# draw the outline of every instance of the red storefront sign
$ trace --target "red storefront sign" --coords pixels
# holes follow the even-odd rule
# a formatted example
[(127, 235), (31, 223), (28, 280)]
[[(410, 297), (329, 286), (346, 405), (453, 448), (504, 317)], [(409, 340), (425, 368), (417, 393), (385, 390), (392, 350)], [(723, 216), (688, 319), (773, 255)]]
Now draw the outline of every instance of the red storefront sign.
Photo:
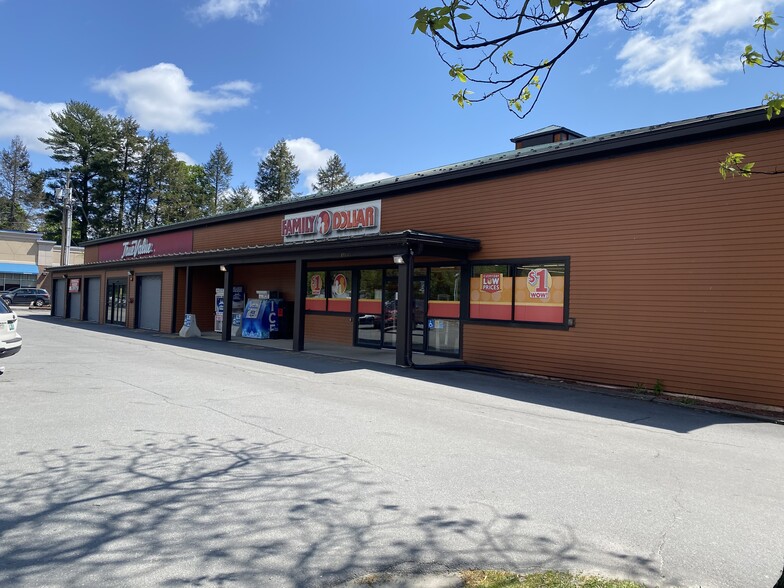
[(105, 244), (99, 246), (99, 262), (109, 261), (139, 259), (147, 257), (179, 253), (191, 252), (193, 245), (193, 235), (192, 230), (160, 234), (142, 238), (132, 238)]

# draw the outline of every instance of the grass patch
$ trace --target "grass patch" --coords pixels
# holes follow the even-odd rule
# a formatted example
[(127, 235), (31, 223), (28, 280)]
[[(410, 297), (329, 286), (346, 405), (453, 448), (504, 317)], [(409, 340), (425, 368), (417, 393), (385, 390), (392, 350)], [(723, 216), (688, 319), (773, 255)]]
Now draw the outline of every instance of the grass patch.
[(641, 584), (626, 580), (614, 580), (595, 576), (577, 575), (564, 572), (551, 571), (528, 574), (518, 574), (507, 572), (488, 570), (470, 570), (461, 573), (466, 588), (646, 588)]

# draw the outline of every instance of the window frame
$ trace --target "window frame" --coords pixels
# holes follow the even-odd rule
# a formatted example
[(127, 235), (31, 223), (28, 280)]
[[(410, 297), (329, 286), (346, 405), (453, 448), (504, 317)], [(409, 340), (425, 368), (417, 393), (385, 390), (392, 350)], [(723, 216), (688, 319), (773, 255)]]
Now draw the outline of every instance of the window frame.
[[(470, 286), (467, 295), (468, 301), (467, 315), (462, 320), (467, 323), (474, 324), (503, 326), (507, 327), (555, 330), (569, 330), (571, 323), (569, 312), (571, 269), (571, 258), (567, 256), (515, 258), (485, 260), (481, 259), (471, 259), (467, 268), (469, 280), (474, 277), (474, 268), (478, 266), (498, 265), (507, 266), (507, 271), (512, 280), (511, 319), (500, 319), (472, 318), (470, 307)], [(516, 268), (522, 265), (564, 264), (564, 288), (563, 321), (558, 323), (514, 320), (517, 287), (515, 281), (519, 278), (516, 274)]]

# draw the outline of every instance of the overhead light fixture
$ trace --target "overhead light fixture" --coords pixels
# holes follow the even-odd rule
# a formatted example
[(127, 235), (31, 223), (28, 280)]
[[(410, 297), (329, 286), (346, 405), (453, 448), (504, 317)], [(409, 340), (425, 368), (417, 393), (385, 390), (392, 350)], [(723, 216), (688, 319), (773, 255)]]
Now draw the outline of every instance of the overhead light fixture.
[(221, 266), (220, 264), (220, 271), (222, 272), (226, 272), (227, 270), (226, 266), (222, 264)]
[(397, 255), (393, 255), (393, 260), (395, 264), (402, 265), (406, 263), (406, 261), (404, 255), (400, 254), (395, 254)]

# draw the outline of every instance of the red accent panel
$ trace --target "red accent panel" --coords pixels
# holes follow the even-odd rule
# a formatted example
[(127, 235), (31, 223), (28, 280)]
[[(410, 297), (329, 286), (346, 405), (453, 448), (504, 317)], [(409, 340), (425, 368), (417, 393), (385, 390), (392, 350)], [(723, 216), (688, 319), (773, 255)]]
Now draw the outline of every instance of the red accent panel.
[(459, 318), (460, 306), (459, 301), (428, 301), (428, 317), (437, 318)]
[(512, 309), (511, 304), (507, 305), (503, 304), (480, 304), (472, 303), (470, 306), (470, 318), (475, 319), (508, 320), (512, 320)]
[(133, 241), (146, 241), (147, 245), (152, 245), (152, 252), (145, 254), (140, 254), (136, 256), (126, 256), (124, 259), (143, 259), (151, 256), (190, 252), (193, 250), (193, 232), (189, 230), (154, 235), (147, 237), (134, 237), (110, 243), (99, 245), (99, 262), (112, 261), (123, 259), (124, 245), (132, 248)]
[(321, 311), (326, 311), (326, 298), (306, 298), (306, 302), (305, 306), (306, 310)]
[(358, 300), (358, 312), (362, 314), (381, 314), (382, 310), (381, 301), (379, 300)]
[(514, 320), (519, 321), (557, 323), (563, 323), (564, 313), (563, 307), (559, 306), (536, 306), (532, 305), (528, 306), (520, 305), (515, 307), (515, 313)]
[(335, 312), (350, 312), (351, 308), (351, 299), (346, 299), (330, 298), (328, 305), (328, 310)]

